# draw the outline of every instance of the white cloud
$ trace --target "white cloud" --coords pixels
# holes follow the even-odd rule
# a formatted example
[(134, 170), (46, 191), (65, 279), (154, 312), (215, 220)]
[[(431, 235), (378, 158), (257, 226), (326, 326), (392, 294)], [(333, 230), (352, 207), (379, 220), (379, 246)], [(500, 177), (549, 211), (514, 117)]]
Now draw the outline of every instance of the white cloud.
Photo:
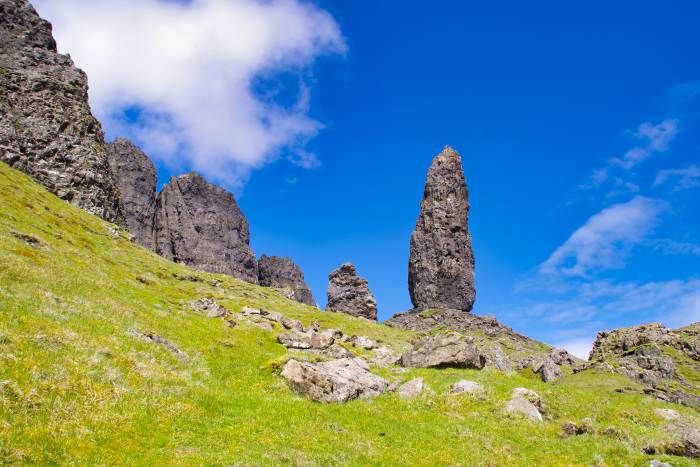
[(657, 152), (664, 152), (668, 150), (670, 142), (674, 139), (678, 132), (678, 119), (667, 119), (655, 125), (650, 122), (646, 122), (642, 123), (634, 134), (636, 138), (646, 141), (646, 144), (642, 146), (637, 146), (629, 150), (620, 158), (613, 158), (608, 162), (612, 165), (618, 165), (628, 170), (634, 167), (648, 158), (653, 154)]
[(659, 171), (654, 182), (654, 186), (660, 186), (672, 180), (675, 180), (673, 191), (678, 191), (700, 187), (700, 168), (696, 165), (691, 165), (687, 167), (679, 169), (668, 169)]
[(680, 242), (669, 239), (657, 239), (650, 242), (651, 246), (667, 255), (693, 255), (700, 256), (700, 245), (686, 242)]
[(554, 251), (550, 257), (540, 267), (540, 273), (585, 277), (600, 270), (619, 268), (623, 266), (626, 254), (631, 247), (643, 240), (656, 224), (660, 215), (664, 212), (667, 206), (665, 202), (647, 197), (637, 196), (630, 201), (611, 206), (590, 217), (584, 225), (574, 232), (566, 242)]
[[(193, 0), (186, 2), (149, 0), (35, 0), (39, 12), (54, 23), (55, 34), (62, 51), (70, 52), (74, 60), (89, 74), (91, 105), (109, 130), (134, 139), (152, 155), (175, 168), (195, 169), (222, 183), (234, 185), (242, 181), (250, 170), (280, 156), (285, 149), (291, 152), (290, 159), (304, 167), (318, 165), (317, 157), (304, 151), (304, 145), (323, 126), (308, 116), (309, 93), (304, 81), (313, 62), (322, 53), (344, 53), (346, 46), (336, 22), (328, 13), (303, 0)], [(282, 105), (278, 95), (281, 72), (296, 88), (296, 101)], [(124, 120), (124, 111), (137, 107), (143, 110), (136, 122)], [(254, 91), (261, 80), (273, 89), (264, 93)]]

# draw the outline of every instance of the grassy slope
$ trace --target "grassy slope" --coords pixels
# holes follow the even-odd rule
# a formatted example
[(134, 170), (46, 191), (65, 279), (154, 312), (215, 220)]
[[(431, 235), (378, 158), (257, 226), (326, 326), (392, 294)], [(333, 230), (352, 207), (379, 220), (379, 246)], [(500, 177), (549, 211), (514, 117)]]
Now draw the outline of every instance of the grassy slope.
[[(392, 379), (424, 376), (436, 395), (409, 401), (400, 400), (396, 394), (338, 405), (320, 405), (295, 396), (276, 373), (286, 350), (275, 342), (276, 333), (244, 325), (230, 329), (219, 319), (209, 319), (188, 309), (187, 301), (209, 295), (234, 311), (243, 306), (264, 306), (308, 323), (317, 319), (322, 325), (383, 340), (398, 349), (404, 347), (411, 334), (338, 314), (325, 313), (285, 299), (275, 291), (250, 285), (226, 277), (197, 272), (169, 262), (130, 243), (124, 231), (116, 238), (110, 225), (55, 198), (26, 177), (0, 163), (0, 462), (135, 464), (173, 463), (200, 464), (248, 463), (337, 464), (574, 464), (644, 464), (650, 458), (639, 453), (641, 447), (662, 437), (661, 421), (654, 417), (651, 409), (665, 405), (642, 395), (614, 393), (612, 389), (632, 384), (619, 376), (590, 373), (568, 376), (555, 385), (545, 385), (526, 372), (511, 375), (465, 370), (411, 370), (402, 374), (387, 369), (378, 372)], [(539, 425), (504, 417), (501, 412), (513, 387), (526, 386), (542, 393), (552, 419)], [(445, 396), (448, 385), (462, 377), (482, 382), (489, 390), (479, 399)], [(152, 331), (169, 339), (189, 356), (182, 362), (162, 347), (136, 339), (128, 330)], [(561, 423), (592, 416), (599, 434), (560, 439)], [(43, 243), (35, 249), (15, 235), (32, 235)], [(690, 409), (673, 407), (684, 414), (697, 417)], [(674, 466), (689, 464), (687, 460), (673, 459)], [(612, 426), (614, 434), (601, 433)]]

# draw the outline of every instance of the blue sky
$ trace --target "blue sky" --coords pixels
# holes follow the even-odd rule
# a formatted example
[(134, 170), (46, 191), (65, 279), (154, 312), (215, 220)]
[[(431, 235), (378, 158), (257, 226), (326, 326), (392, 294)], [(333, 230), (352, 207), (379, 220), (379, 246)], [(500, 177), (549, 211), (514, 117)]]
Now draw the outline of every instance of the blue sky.
[[(118, 83), (109, 80), (110, 70), (124, 65), (135, 49), (92, 52), (79, 44), (97, 33), (39, 1), (40, 11), (54, 21), (59, 42), (90, 75), (93, 106), (105, 122), (108, 137), (129, 136), (142, 144), (157, 162), (161, 183), (171, 175), (194, 168), (235, 192), (250, 222), (254, 252), (290, 256), (301, 265), (320, 305), (324, 304), (328, 273), (346, 260), (354, 262), (378, 298), (380, 320), (411, 307), (407, 289), (408, 246), (430, 160), (448, 143), (463, 156), (472, 209), (470, 220), (477, 265), (477, 314), (490, 314), (525, 334), (584, 353), (598, 330), (659, 320), (675, 326), (700, 320), (700, 65), (700, 3), (687, 1), (565, 3), (477, 2), (321, 1), (262, 12), (263, 23), (277, 17), (288, 29), (273, 23), (268, 36), (246, 36), (250, 22), (235, 23), (236, 10), (224, 43), (248, 43), (227, 62), (227, 49), (205, 64), (198, 61), (215, 39), (199, 43), (190, 57), (161, 64), (174, 72), (165, 77), (155, 64), (153, 74), (124, 87), (133, 69)], [(183, 5), (177, 13), (185, 24), (196, 24), (195, 7), (216, 9), (227, 0), (203, 0)], [(158, 0), (134, 3), (134, 10), (151, 8), (145, 16), (156, 23), (164, 13)], [(215, 94), (223, 86), (224, 97), (193, 110), (203, 89)], [(231, 107), (261, 122), (259, 126), (234, 126), (244, 118), (227, 112)], [(212, 145), (180, 139), (182, 134), (211, 136)], [(67, 14), (78, 4), (78, 0), (61, 0), (53, 4)], [(162, 94), (169, 83), (178, 93)], [(184, 75), (198, 78), (189, 88)], [(169, 54), (180, 44), (166, 45)], [(228, 73), (240, 66), (246, 73)]]

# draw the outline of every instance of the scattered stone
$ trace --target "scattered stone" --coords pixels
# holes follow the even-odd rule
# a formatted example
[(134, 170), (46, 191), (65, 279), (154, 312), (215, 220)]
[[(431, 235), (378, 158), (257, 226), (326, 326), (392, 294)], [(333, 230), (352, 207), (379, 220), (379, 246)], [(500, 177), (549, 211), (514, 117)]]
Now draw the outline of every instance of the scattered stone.
[(332, 344), (331, 346), (321, 352), (324, 354), (335, 359), (348, 358), (355, 358), (355, 354), (349, 350), (342, 346), (337, 344)]
[(667, 421), (673, 421), (678, 420), (681, 418), (680, 414), (676, 411), (672, 409), (662, 408), (654, 408), (654, 414), (659, 417)]
[(271, 331), (275, 329), (274, 328), (273, 325), (268, 322), (253, 321), (251, 324), (256, 327), (267, 331)]
[(304, 331), (304, 328), (301, 322), (297, 320), (284, 317), (281, 323), (284, 328), (302, 332)]
[(550, 382), (554, 381), (558, 379), (562, 376), (562, 372), (561, 367), (554, 362), (551, 358), (547, 358), (541, 366), (537, 372), (541, 376), (542, 381), (546, 382)]
[(209, 318), (219, 318), (223, 317), (227, 315), (228, 311), (227, 309), (217, 304), (213, 298), (202, 298), (191, 302), (190, 303), (191, 308), (196, 311), (206, 311)]
[(320, 350), (326, 349), (334, 343), (337, 330), (324, 330), (324, 331), (314, 332), (311, 335), (310, 340), (312, 348)]
[(507, 355), (500, 344), (496, 344), (483, 351), (486, 363), (485, 366), (507, 373), (514, 371), (515, 365)]
[(277, 341), (285, 347), (289, 349), (311, 349), (312, 345), (311, 338), (309, 334), (304, 333), (297, 331), (285, 334), (282, 334), (277, 337)]
[(650, 461), (650, 467), (672, 467), (672, 465), (668, 463), (664, 462), (655, 459)]
[(283, 315), (277, 312), (264, 310), (261, 310), (261, 314), (262, 314), (264, 319), (282, 324), (283, 320), (285, 319)]
[(11, 232), (11, 235), (17, 239), (24, 242), (31, 247), (37, 249), (43, 248), (45, 246), (43, 242), (35, 236), (27, 234), (15, 232)]
[(410, 350), (403, 354), (401, 362), (404, 367), (416, 367), (425, 368), (430, 367), (439, 368), (443, 367), (466, 368), (483, 369), (486, 360), (473, 345), (464, 337), (457, 333), (450, 333), (424, 337)]
[(376, 348), (377, 342), (365, 336), (359, 336), (352, 339), (353, 346), (364, 349), (369, 350)]
[(292, 359), (287, 362), (281, 374), (287, 380), (294, 391), (315, 401), (327, 403), (344, 402), (360, 398), (365, 398), (380, 395), (388, 390), (390, 383), (386, 380), (371, 373), (367, 364), (362, 358), (344, 358), (327, 362), (314, 363), (302, 362)]
[(687, 426), (680, 428), (679, 441), (670, 444), (665, 447), (665, 450), (667, 454), (692, 458), (700, 458), (700, 428), (696, 427), (688, 427)]
[(482, 385), (476, 382), (472, 381), (464, 380), (460, 380), (450, 386), (449, 393), (452, 394), (464, 394), (475, 395), (483, 392), (484, 389)]
[(384, 347), (380, 347), (375, 350), (375, 357), (370, 360), (370, 363), (375, 365), (380, 368), (388, 367), (393, 365), (399, 363), (401, 356), (396, 354), (390, 348)]
[(567, 437), (593, 433), (592, 420), (588, 418), (586, 418), (579, 423), (571, 422), (564, 423), (562, 426), (562, 431), (564, 436)]
[(133, 235), (136, 242), (140, 245), (155, 251), (155, 241), (153, 236), (155, 215), (157, 175), (153, 163), (143, 151), (126, 139), (118, 139), (107, 145), (107, 159), (116, 183), (126, 223), (125, 227)]
[(42, 19), (27, 0), (0, 1), (0, 161), (27, 174), (61, 199), (112, 222), (123, 223), (122, 209), (113, 175), (108, 164), (103, 129), (91, 113), (88, 101), (88, 88), (87, 77), (83, 71), (76, 68), (70, 56), (59, 54), (50, 23)]
[(328, 296), (328, 303), (326, 309), (330, 311), (342, 312), (353, 316), (366, 318), (372, 320), (376, 320), (377, 316), (377, 304), (375, 299), (368, 286), (367, 280), (356, 275), (356, 267), (350, 263), (345, 263), (338, 269), (334, 271), (329, 275)]
[(129, 328), (129, 332), (135, 336), (147, 342), (158, 344), (163, 346), (172, 353), (179, 359), (184, 361), (187, 360), (186, 354), (176, 347), (176, 346), (166, 339), (152, 332), (142, 333), (132, 328)]
[(299, 267), (290, 258), (272, 257), (263, 255), (258, 262), (258, 273), (259, 283), (261, 286), (278, 288), (287, 288), (291, 289), (291, 293), (290, 298), (302, 303), (312, 306), (316, 305), (311, 290), (305, 282), (303, 273)]
[(258, 316), (262, 315), (262, 311), (259, 309), (248, 307), (247, 306), (242, 308), (241, 313), (245, 316)]
[(304, 328), (304, 331), (308, 333), (314, 332), (318, 332), (320, 329), (320, 325), (317, 321), (313, 321), (309, 326)]
[(541, 422), (543, 419), (541, 412), (542, 404), (540, 396), (535, 392), (525, 388), (515, 388), (512, 392), (512, 397), (505, 409), (506, 413), (523, 417), (529, 420)]
[(192, 173), (171, 179), (170, 183), (164, 186), (157, 199), (155, 219), (155, 240), (157, 253), (168, 259), (209, 272), (226, 274), (251, 283), (258, 283), (257, 261), (249, 246), (250, 239), (248, 222), (231, 194), (219, 187), (209, 184), (199, 175)]
[(418, 309), (445, 308), (468, 311), (472, 309), (476, 294), (474, 282), (474, 258), (468, 226), (468, 214), (469, 210), (468, 193), (460, 155), (447, 145), (434, 159), (428, 172), (419, 216), (410, 243), (409, 276), (409, 290), (413, 306)]
[(424, 386), (424, 378), (416, 378), (401, 385), (398, 389), (398, 393), (401, 398), (414, 398), (418, 396), (423, 392)]

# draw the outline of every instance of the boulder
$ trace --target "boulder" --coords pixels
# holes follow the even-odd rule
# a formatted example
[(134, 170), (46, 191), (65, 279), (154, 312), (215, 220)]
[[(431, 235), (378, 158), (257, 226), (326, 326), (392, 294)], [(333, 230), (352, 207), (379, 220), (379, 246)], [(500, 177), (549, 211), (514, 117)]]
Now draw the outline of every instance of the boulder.
[(482, 385), (476, 382), (472, 381), (464, 380), (460, 380), (450, 386), (449, 393), (452, 394), (463, 394), (476, 395), (483, 392), (484, 389)]
[(369, 372), (368, 364), (361, 358), (344, 358), (326, 362), (315, 363), (303, 362), (292, 359), (286, 363), (281, 374), (289, 383), (292, 389), (297, 393), (317, 402), (331, 403), (344, 402), (360, 398), (365, 398), (379, 395), (387, 391), (390, 385), (388, 381)]
[(400, 397), (405, 399), (410, 398), (414, 398), (418, 396), (423, 392), (424, 386), (424, 378), (416, 378), (401, 385), (398, 389), (398, 393)]
[(512, 396), (505, 409), (506, 413), (513, 415), (520, 416), (526, 419), (539, 422), (544, 421), (541, 412), (542, 404), (540, 396), (535, 392), (525, 388), (515, 388), (512, 392)]
[(135, 242), (155, 252), (154, 229), (157, 175), (156, 170), (152, 162), (142, 150), (126, 139), (118, 139), (107, 145), (107, 152), (108, 162), (114, 176), (118, 189), (126, 224), (126, 229), (133, 235)]
[(362, 317), (372, 320), (377, 320), (377, 304), (373, 295), (368, 286), (367, 280), (357, 276), (355, 266), (349, 263), (345, 263), (338, 269), (332, 272), (329, 276), (329, 283), (327, 292), (328, 296), (328, 301), (326, 309), (330, 311), (342, 312), (353, 316)]
[(192, 173), (171, 179), (170, 183), (164, 186), (157, 200), (155, 220), (155, 240), (157, 253), (171, 260), (209, 272), (226, 274), (251, 283), (258, 283), (257, 261), (249, 245), (250, 240), (248, 222), (238, 206), (232, 194), (214, 185), (209, 184), (199, 175)]
[(41, 19), (28, 0), (0, 0), (0, 161), (27, 174), (61, 199), (112, 222), (124, 224), (119, 192), (109, 165), (102, 127), (92, 114), (88, 102), (88, 80), (84, 72), (76, 67), (69, 55), (58, 54), (50, 22)]
[(303, 273), (299, 267), (290, 258), (274, 257), (263, 255), (258, 262), (258, 278), (260, 286), (279, 288), (287, 288), (291, 290), (291, 298), (302, 303), (312, 306), (316, 305), (311, 290), (305, 282)]
[(655, 415), (667, 421), (671, 421), (680, 420), (681, 418), (680, 414), (676, 411), (672, 409), (662, 408), (658, 408), (653, 411)]
[(386, 347), (380, 347), (375, 350), (375, 356), (369, 362), (381, 368), (388, 367), (398, 363), (402, 357), (393, 352), (394, 351)]
[(302, 332), (304, 331), (304, 328), (301, 322), (297, 320), (284, 317), (281, 323), (284, 328)]
[(562, 372), (561, 367), (554, 362), (551, 358), (547, 358), (540, 367), (537, 372), (541, 376), (542, 381), (546, 382), (550, 382), (554, 381), (558, 379), (562, 376)]
[(377, 346), (377, 342), (365, 336), (361, 336), (357, 337), (353, 337), (352, 342), (353, 346), (364, 349), (369, 350), (373, 349)]
[(336, 330), (322, 330), (324, 331), (315, 332), (311, 333), (310, 341), (312, 348), (322, 350), (327, 348), (334, 344), (336, 334)]
[(418, 219), (410, 243), (409, 273), (408, 278), (409, 290), (413, 306), (418, 309), (445, 308), (467, 311), (472, 309), (476, 295), (474, 277), (474, 258), (468, 226), (468, 214), (469, 210), (468, 193), (460, 155), (447, 145), (433, 160), (428, 173)]
[(217, 304), (213, 298), (202, 298), (197, 300), (190, 302), (190, 306), (193, 310), (198, 311), (202, 311), (206, 312), (209, 318), (218, 318), (223, 317), (227, 315), (228, 311), (227, 309)]
[(277, 337), (277, 341), (285, 347), (289, 349), (310, 349), (313, 347), (310, 334), (295, 331), (290, 333), (282, 334)]
[(425, 368), (429, 367), (438, 368), (446, 367), (482, 369), (485, 363), (485, 359), (476, 348), (463, 336), (457, 333), (450, 333), (423, 337), (413, 348), (402, 355), (401, 360), (402, 365), (406, 367), (416, 367)]

